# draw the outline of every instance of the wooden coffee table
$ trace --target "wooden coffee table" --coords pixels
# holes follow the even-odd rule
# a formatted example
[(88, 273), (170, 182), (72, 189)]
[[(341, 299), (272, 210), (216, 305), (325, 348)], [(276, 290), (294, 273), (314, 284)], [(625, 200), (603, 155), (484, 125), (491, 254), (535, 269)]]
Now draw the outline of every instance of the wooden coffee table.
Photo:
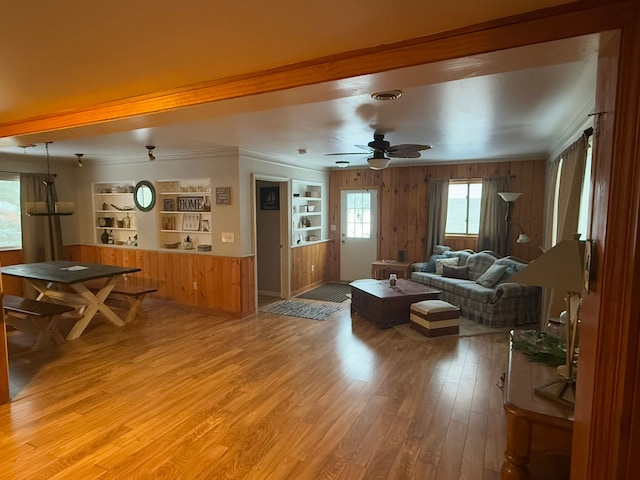
[(416, 282), (399, 278), (395, 287), (390, 286), (389, 280), (377, 280), (371, 279), (357, 280), (350, 283), (351, 289), (351, 313), (357, 313), (367, 319), (372, 321), (380, 328), (386, 328), (399, 324), (409, 322), (410, 310), (410, 305), (416, 302), (427, 300), (439, 299), (440, 291)]

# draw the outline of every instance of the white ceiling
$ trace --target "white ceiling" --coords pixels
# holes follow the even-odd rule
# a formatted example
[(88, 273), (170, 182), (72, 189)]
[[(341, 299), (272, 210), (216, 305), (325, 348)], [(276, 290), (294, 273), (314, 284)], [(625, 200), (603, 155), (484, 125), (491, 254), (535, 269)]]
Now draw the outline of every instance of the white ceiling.
[[(392, 164), (405, 164), (494, 160), (506, 158), (544, 158), (559, 147), (567, 134), (573, 134), (590, 111), (595, 87), (595, 62), (598, 45), (596, 36), (588, 36), (365, 76), (256, 96), (223, 101), (170, 113), (125, 120), (93, 127), (0, 139), (0, 154), (23, 154), (20, 144), (33, 143), (38, 145), (26, 151), (29, 156), (44, 154), (43, 142), (51, 140), (50, 155), (75, 161), (74, 153), (84, 153), (84, 163), (141, 160), (147, 156), (143, 145), (153, 144), (159, 161), (169, 161), (187, 153), (207, 153), (230, 147), (265, 155), (286, 163), (316, 167), (333, 167), (336, 160), (348, 159), (353, 167), (366, 165), (367, 154), (327, 158), (326, 153), (359, 151), (354, 145), (370, 142), (374, 131), (384, 132), (391, 143), (426, 143), (434, 146), (418, 160), (393, 159)], [(47, 109), (62, 108), (56, 103), (66, 99), (68, 108), (83, 106), (88, 101), (83, 92), (92, 90), (90, 86), (70, 97), (60, 79), (40, 104), (24, 100), (21, 105), (12, 105), (28, 94), (15, 79), (21, 76), (14, 73), (12, 78), (0, 72), (0, 119), (10, 122), (24, 116), (46, 114)], [(118, 92), (99, 91), (104, 97), (93, 95), (93, 102), (149, 92), (135, 90), (137, 83), (129, 82), (130, 91), (121, 86)], [(405, 94), (394, 102), (378, 102), (369, 97), (370, 92), (401, 88)], [(292, 47), (290, 58), (278, 57), (273, 61), (299, 61), (301, 53)], [(146, 82), (144, 89), (155, 91), (172, 86)], [(147, 79), (157, 70), (163, 65), (147, 65)], [(217, 74), (207, 66), (202, 81)], [(59, 43), (64, 44), (74, 39), (67, 31)], [(179, 86), (195, 79), (172, 78)], [(14, 65), (34, 67), (23, 58)], [(132, 55), (120, 50), (118, 54), (131, 61)], [(157, 40), (161, 48), (174, 43)], [(106, 80), (118, 81), (113, 71)], [(44, 73), (56, 65), (48, 61)], [(306, 149), (306, 155), (300, 156), (297, 149)], [(317, 50), (316, 56), (331, 53)], [(117, 65), (117, 58), (111, 58), (112, 65)], [(401, 39), (390, 35), (389, 41)], [(72, 55), (68, 63), (78, 60)], [(446, 23), (441, 28), (455, 27)]]

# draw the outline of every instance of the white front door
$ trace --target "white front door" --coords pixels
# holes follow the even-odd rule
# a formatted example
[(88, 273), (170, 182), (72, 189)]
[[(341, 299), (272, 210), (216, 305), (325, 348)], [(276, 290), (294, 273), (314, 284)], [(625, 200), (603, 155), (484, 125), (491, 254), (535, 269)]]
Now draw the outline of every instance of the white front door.
[(376, 260), (377, 252), (377, 190), (341, 190), (341, 219), (340, 268), (340, 280), (345, 281), (350, 281), (358, 279), (371, 277), (371, 263)]

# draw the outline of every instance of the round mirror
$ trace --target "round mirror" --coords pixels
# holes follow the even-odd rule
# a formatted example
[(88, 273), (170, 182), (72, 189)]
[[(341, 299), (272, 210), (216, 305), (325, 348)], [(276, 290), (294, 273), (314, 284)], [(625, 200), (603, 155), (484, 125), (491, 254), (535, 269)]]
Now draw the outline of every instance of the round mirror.
[(154, 207), (156, 199), (155, 189), (152, 183), (148, 181), (144, 180), (137, 183), (135, 187), (133, 196), (136, 207), (141, 211), (150, 211)]

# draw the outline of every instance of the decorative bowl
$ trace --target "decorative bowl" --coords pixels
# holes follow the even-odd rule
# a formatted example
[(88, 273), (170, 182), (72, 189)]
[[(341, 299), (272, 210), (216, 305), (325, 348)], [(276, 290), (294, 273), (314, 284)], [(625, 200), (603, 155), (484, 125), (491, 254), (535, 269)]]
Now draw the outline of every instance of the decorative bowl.
[(171, 249), (176, 249), (181, 243), (182, 242), (177, 242), (175, 243), (168, 243), (163, 245), (165, 249), (166, 248)]

